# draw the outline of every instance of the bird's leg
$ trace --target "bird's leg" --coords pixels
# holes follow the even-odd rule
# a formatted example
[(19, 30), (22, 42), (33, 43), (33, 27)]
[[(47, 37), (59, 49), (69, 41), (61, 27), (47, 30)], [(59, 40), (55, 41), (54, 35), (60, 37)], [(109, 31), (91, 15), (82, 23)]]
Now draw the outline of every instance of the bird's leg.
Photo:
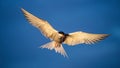
[(57, 47), (57, 43), (55, 41), (55, 47)]
[(55, 42), (54, 48), (55, 47), (60, 47), (60, 43)]

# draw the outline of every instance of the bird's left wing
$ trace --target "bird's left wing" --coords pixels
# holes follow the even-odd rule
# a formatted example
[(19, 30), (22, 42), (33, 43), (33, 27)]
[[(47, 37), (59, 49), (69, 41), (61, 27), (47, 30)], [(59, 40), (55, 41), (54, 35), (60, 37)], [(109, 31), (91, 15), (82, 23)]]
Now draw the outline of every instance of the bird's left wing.
[(64, 42), (65, 44), (72, 45), (72, 46), (78, 44), (83, 44), (81, 43), (89, 44), (94, 43), (103, 39), (109, 35), (107, 34), (95, 34), (83, 32), (79, 31), (79, 32), (70, 33), (69, 36), (67, 36), (66, 40)]
[(23, 9), (21, 9), (27, 19), (31, 24), (39, 29), (40, 29), (40, 30), (44, 36), (45, 36), (53, 40), (57, 40), (56, 39), (58, 36), (58, 31), (53, 28), (48, 22), (37, 17), (28, 12), (22, 8)]

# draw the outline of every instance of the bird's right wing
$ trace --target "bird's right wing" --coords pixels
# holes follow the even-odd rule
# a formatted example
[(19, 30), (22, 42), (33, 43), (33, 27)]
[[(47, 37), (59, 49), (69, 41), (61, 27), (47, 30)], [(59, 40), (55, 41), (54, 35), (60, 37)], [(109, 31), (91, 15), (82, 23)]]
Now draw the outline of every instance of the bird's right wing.
[(53, 28), (48, 22), (37, 17), (28, 12), (22, 8), (23, 9), (21, 9), (27, 19), (31, 24), (39, 29), (40, 29), (40, 30), (44, 36), (45, 36), (53, 40), (57, 40), (56, 39), (58, 36), (58, 31)]
[(78, 44), (83, 44), (81, 43), (89, 44), (94, 43), (103, 39), (109, 35), (107, 34), (95, 34), (83, 32), (79, 31), (80, 32), (74, 32), (69, 34), (69, 36), (67, 36), (66, 40), (64, 42), (65, 44), (72, 45), (72, 46)]

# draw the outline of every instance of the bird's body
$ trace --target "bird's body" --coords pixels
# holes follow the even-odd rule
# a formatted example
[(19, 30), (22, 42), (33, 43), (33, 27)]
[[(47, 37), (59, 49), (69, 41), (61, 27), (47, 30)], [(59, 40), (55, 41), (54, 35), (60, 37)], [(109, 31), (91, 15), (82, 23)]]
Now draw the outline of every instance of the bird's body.
[(65, 33), (61, 31), (59, 32), (58, 32), (60, 36), (61, 37), (57, 39), (59, 39), (59, 43), (60, 43), (64, 42), (67, 37), (68, 35), (69, 37), (69, 34), (65, 34)]
[(27, 19), (28, 19), (29, 22), (40, 30), (44, 36), (50, 38), (52, 41), (51, 42), (41, 46), (39, 47), (43, 48), (47, 48), (51, 50), (53, 49), (57, 52), (62, 54), (61, 55), (68, 57), (67, 56), (67, 55), (63, 47), (62, 48), (62, 43), (67, 44), (71, 46), (73, 46), (77, 44), (91, 44), (101, 40), (108, 36), (108, 34), (96, 34), (88, 33), (80, 31), (75, 32), (66, 34), (67, 33), (63, 33), (65, 32), (55, 30), (48, 22), (39, 18), (38, 18), (30, 13), (23, 9), (22, 10), (22, 11)]

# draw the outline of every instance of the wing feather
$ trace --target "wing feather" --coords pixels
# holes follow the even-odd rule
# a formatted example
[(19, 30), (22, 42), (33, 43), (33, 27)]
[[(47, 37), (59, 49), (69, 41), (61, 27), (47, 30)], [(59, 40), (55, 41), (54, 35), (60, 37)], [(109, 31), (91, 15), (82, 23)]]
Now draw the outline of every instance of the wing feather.
[(22, 8), (23, 9), (21, 9), (27, 19), (31, 24), (39, 29), (40, 29), (40, 30), (44, 36), (45, 36), (53, 40), (57, 40), (56, 39), (58, 36), (58, 31), (53, 28), (48, 22), (37, 17), (28, 12)]
[(81, 43), (88, 44), (92, 44), (103, 39), (109, 35), (107, 34), (95, 34), (83, 32), (79, 31), (79, 32), (70, 33), (69, 35), (64, 42), (66, 44), (70, 45), (83, 44)]

